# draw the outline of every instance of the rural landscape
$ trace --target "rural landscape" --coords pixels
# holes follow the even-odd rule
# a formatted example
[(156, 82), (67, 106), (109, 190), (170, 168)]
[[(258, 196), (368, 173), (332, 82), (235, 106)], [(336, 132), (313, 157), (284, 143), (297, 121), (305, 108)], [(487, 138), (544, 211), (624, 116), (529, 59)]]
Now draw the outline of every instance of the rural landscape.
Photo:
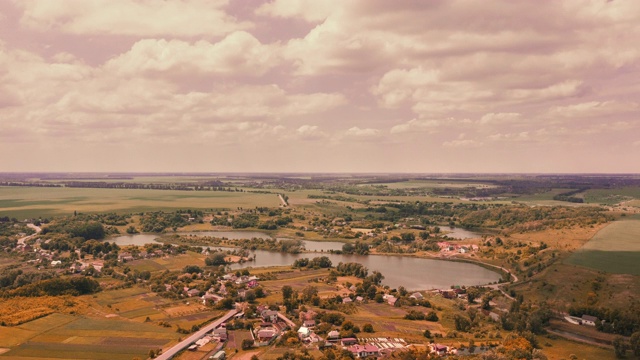
[(429, 360), (640, 360), (640, 0), (573, 0), (539, 1), (487, 0), (0, 0), (0, 360)]
[(0, 190), (0, 337), (1, 359), (137, 359), (160, 358), (187, 359), (325, 359), (372, 358), (422, 359), (443, 357), (473, 359), (594, 359), (635, 358), (640, 352), (640, 177), (628, 175), (580, 175), (208, 174), (4, 173)]

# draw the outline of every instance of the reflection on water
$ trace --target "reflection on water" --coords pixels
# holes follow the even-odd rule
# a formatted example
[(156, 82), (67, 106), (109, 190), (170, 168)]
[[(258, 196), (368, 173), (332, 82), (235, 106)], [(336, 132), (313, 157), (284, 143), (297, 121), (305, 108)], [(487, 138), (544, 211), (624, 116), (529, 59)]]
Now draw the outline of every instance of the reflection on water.
[[(250, 251), (251, 256), (256, 255), (255, 261), (249, 261), (242, 264), (233, 264), (230, 268), (235, 269), (250, 267), (289, 266), (297, 259), (306, 257), (327, 256), (335, 266), (340, 262), (356, 262), (362, 264), (368, 268), (370, 272), (379, 270), (384, 276), (383, 284), (393, 287), (403, 286), (410, 290), (441, 289), (448, 288), (452, 285), (480, 285), (500, 280), (500, 274), (477, 265), (468, 263), (397, 256), (369, 255), (368, 256), (358, 255), (332, 254), (327, 251), (341, 249), (343, 243), (335, 242), (316, 242), (305, 240), (305, 246), (316, 251), (324, 250), (325, 253), (313, 253), (291, 254), (262, 250)], [(121, 236), (107, 240), (120, 245), (142, 245), (155, 242), (157, 235), (138, 234)], [(204, 235), (203, 231), (191, 234)], [(245, 235), (251, 232), (238, 232)], [(221, 248), (215, 245), (210, 248)], [(215, 232), (219, 234), (223, 232)]]

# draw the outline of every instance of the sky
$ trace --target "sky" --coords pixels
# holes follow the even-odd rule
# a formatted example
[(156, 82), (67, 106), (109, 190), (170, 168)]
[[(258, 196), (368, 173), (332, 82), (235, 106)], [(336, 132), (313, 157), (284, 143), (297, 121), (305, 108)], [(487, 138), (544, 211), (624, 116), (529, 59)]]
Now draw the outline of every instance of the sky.
[(202, 0), (0, 0), (0, 172), (283, 172), (526, 173), (640, 173), (640, 1), (632, 0), (511, 1), (407, 0), (270, 0), (266, 1)]

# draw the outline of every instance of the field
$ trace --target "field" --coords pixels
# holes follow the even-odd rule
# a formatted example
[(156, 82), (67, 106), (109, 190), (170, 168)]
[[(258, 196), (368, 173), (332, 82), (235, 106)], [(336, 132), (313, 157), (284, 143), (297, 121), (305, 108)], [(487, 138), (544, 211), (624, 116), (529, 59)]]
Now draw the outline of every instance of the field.
[(587, 267), (612, 273), (625, 274), (640, 275), (640, 268), (638, 265), (640, 262), (640, 217), (629, 217), (612, 223), (601, 230), (588, 242), (580, 249), (573, 254), (567, 259), (567, 263)]
[(0, 347), (12, 347), (12, 349), (0, 356), (15, 359), (39, 358), (44, 359), (117, 359), (129, 360), (135, 357), (146, 358), (149, 350), (160, 348), (179, 337), (174, 331), (156, 326), (146, 324), (114, 319), (98, 319), (80, 316), (55, 314), (12, 328), (0, 327)]
[(585, 196), (585, 201), (589, 203), (597, 203), (601, 204), (612, 205), (623, 201), (636, 200), (640, 200), (640, 187), (622, 187), (624, 188), (606, 189), (593, 189), (586, 191)]
[(127, 189), (69, 188), (11, 187), (0, 187), (0, 215), (7, 215), (18, 218), (39, 217), (48, 217), (58, 215), (69, 215), (75, 211), (87, 213), (104, 212), (130, 213), (135, 212), (183, 209), (187, 208), (196, 209), (230, 209), (238, 207), (248, 207), (263, 206), (276, 207), (280, 204), (276, 194), (266, 194), (242, 192), (194, 191)]

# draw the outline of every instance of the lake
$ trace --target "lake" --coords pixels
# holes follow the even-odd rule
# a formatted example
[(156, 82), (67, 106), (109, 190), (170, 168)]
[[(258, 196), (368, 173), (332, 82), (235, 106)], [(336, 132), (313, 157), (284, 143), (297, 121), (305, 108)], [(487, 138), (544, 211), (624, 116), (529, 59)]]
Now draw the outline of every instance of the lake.
[[(362, 264), (371, 271), (380, 271), (384, 276), (383, 284), (395, 288), (401, 286), (411, 290), (446, 289), (453, 285), (482, 285), (497, 281), (501, 278), (500, 274), (477, 265), (468, 263), (441, 260), (417, 258), (404, 256), (331, 254), (327, 251), (341, 249), (343, 243), (335, 242), (316, 242), (303, 240), (308, 249), (313, 248), (317, 253), (288, 254), (272, 251), (260, 250), (250, 251), (251, 255), (256, 254), (256, 260), (238, 264), (231, 264), (232, 270), (251, 267), (288, 266), (292, 264), (296, 259), (320, 256), (327, 256), (335, 266), (339, 263), (356, 262)], [(158, 235), (137, 234), (120, 236), (106, 240), (121, 245), (143, 245), (147, 243), (154, 243)], [(204, 233), (197, 232), (192, 234), (196, 235)], [(323, 249), (325, 253), (318, 253)], [(220, 247), (211, 246), (212, 249)]]
[(440, 229), (442, 234), (454, 239), (458, 239), (463, 240), (461, 239), (476, 238), (480, 238), (483, 236), (482, 235), (471, 231), (460, 228), (450, 227), (444, 227)]

